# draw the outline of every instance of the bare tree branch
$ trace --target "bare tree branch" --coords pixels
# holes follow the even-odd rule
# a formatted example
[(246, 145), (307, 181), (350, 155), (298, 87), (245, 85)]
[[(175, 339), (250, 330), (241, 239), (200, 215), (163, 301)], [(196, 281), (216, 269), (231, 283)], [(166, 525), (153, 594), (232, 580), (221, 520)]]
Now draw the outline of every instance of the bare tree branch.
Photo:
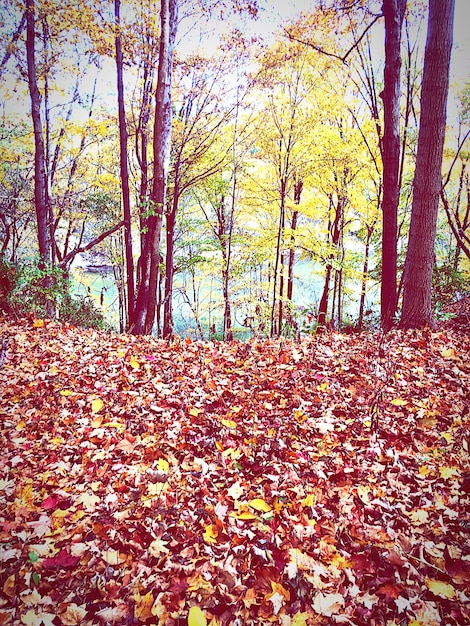
[(372, 21), (365, 29), (361, 35), (353, 44), (347, 51), (345, 54), (341, 56), (331, 52), (329, 52), (311, 42), (294, 37), (286, 28), (282, 28), (290, 41), (294, 41), (312, 48), (318, 52), (327, 56), (335, 58), (339, 60), (343, 63), (347, 65), (346, 61), (348, 57), (358, 46), (367, 33), (372, 27), (384, 14), (378, 14)]
[(79, 246), (72, 250), (65, 256), (59, 264), (59, 267), (65, 268), (68, 263), (78, 254), (89, 250), (98, 244), (106, 238), (124, 226), (125, 222), (122, 220), (111, 228), (100, 235), (84, 246)]

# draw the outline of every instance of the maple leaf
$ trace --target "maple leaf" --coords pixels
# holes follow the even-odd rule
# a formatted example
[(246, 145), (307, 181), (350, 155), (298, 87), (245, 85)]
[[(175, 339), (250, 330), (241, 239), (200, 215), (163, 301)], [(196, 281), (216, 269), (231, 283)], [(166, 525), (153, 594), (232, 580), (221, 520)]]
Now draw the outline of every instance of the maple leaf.
[(160, 539), (154, 539), (148, 547), (148, 551), (150, 555), (156, 557), (154, 558), (159, 558), (161, 554), (166, 554), (170, 552), (170, 551), (167, 547), (168, 542), (164, 541)]
[(324, 594), (320, 592), (316, 594), (314, 599), (313, 606), (314, 610), (319, 614), (324, 616), (329, 617), (337, 613), (344, 607), (345, 603), (344, 597), (340, 593)]
[(60, 619), (64, 626), (77, 626), (83, 622), (85, 618), (87, 611), (84, 606), (80, 606), (75, 603), (70, 603), (67, 607), (66, 611), (60, 614)]
[(56, 555), (52, 557), (47, 557), (43, 559), (41, 564), (43, 568), (48, 569), (52, 569), (59, 568), (68, 569), (73, 568), (77, 565), (80, 560), (80, 557), (75, 557), (70, 555), (64, 547)]
[(117, 605), (118, 606), (104, 608), (97, 612), (96, 615), (102, 622), (108, 622), (114, 624), (120, 624), (124, 623), (129, 614), (129, 609), (127, 604), (122, 602)]
[(134, 612), (135, 617), (140, 620), (145, 622), (147, 620), (152, 618), (153, 616), (152, 608), (154, 603), (154, 598), (153, 593), (151, 590), (142, 597), (139, 592), (135, 593), (134, 596), (135, 603)]

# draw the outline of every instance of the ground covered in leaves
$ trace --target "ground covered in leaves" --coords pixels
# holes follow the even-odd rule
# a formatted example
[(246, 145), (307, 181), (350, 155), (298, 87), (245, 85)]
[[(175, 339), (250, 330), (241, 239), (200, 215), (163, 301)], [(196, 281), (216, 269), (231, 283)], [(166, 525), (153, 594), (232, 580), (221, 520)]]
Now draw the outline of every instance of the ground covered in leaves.
[(59, 626), (120, 624), (241, 626), (272, 623), (287, 626), (326, 624), (435, 626), (470, 625), (470, 523), (469, 516), (470, 336), (461, 329), (443, 328), (436, 332), (394, 331), (385, 336), (324, 334), (297, 342), (257, 340), (247, 343), (173, 342), (101, 333), (40, 320), (0, 321), (0, 335), (9, 341), (0, 371), (0, 572), (0, 624)]

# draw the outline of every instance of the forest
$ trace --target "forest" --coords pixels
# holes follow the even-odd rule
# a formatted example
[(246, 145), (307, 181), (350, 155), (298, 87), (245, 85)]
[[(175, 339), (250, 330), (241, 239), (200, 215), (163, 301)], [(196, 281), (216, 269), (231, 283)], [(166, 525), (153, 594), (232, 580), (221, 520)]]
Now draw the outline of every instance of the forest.
[(0, 8), (0, 626), (331, 626), (468, 626), (470, 622), (470, 222), (468, 41), (465, 0), (320, 0), (272, 3), (262, 0), (12, 0)]
[(284, 20), (269, 39), (258, 26), (267, 8), (252, 2), (127, 2), (66, 3), (58, 7), (34, 0), (25, 7), (18, 1), (3, 9), (1, 34), (1, 96), (0, 302), (7, 315), (22, 313), (165, 338), (176, 335), (227, 340), (297, 335), (324, 326), (353, 329), (427, 326), (446, 314), (445, 306), (468, 294), (470, 253), (468, 147), (469, 97), (465, 50), (453, 38), (453, 3), (387, 2), (318, 2), (291, 20)]

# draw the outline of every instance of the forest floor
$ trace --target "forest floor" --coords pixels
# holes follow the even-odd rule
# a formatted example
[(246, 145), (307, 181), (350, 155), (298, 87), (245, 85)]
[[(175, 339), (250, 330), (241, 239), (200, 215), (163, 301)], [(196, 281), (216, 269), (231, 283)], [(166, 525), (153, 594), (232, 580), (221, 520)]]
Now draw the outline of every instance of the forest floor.
[(295, 626), (335, 624), (405, 626), (470, 625), (470, 336), (467, 328), (447, 323), (435, 331), (398, 331), (345, 335), (331, 332), (294, 341), (255, 339), (248, 343), (170, 342), (80, 329), (44, 320), (0, 320), (0, 336), (9, 340), (0, 373), (0, 624), (40, 626), (138, 625), (239, 626), (265, 624)]

